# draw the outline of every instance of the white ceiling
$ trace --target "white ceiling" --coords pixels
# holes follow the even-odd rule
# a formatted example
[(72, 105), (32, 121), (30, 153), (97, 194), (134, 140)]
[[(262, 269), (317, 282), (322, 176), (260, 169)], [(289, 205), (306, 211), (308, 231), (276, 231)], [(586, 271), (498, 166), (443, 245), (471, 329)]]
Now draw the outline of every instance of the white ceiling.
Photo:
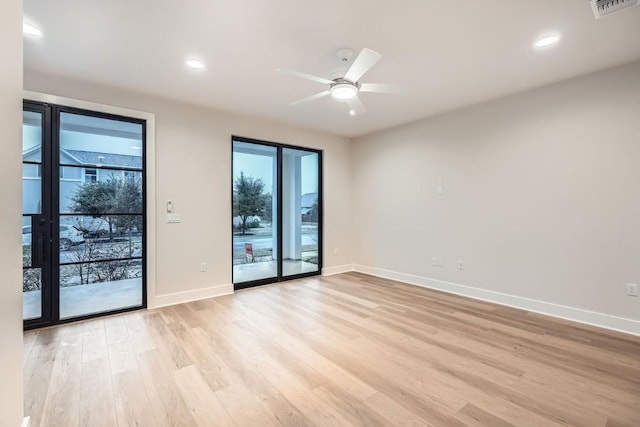
[[(357, 136), (556, 81), (640, 59), (640, 6), (595, 21), (588, 0), (406, 0), (393, 2), (385, 0), (327, 0), (320, 2), (293, 0), (60, 0), (54, 1), (24, 0), (24, 19), (37, 24), (45, 34), (39, 39), (25, 38), (24, 64), (26, 69), (109, 85), (230, 111), (267, 118), (345, 136)], [(290, 68), (327, 77), (340, 66), (333, 51), (348, 46), (357, 52), (365, 46), (381, 53), (383, 57), (361, 82), (401, 84), (403, 92), (395, 94), (360, 94), (368, 112), (351, 117), (345, 104), (327, 97), (307, 105), (291, 107), (287, 104), (326, 89), (323, 85), (277, 73), (276, 68)], [(563, 35), (559, 45), (539, 51), (531, 47), (535, 39), (552, 31)], [(183, 62), (190, 57), (202, 58), (208, 68), (199, 72), (186, 69)]]

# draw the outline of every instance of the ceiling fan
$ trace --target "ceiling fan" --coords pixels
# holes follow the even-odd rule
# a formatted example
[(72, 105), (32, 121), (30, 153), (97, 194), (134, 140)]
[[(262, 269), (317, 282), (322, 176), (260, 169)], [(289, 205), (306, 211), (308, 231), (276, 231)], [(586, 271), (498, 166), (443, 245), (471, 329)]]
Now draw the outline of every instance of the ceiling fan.
[[(318, 93), (291, 103), (290, 106), (302, 105), (327, 96), (330, 96), (338, 100), (344, 101), (349, 105), (351, 115), (364, 113), (366, 110), (362, 102), (357, 95), (361, 92), (391, 93), (395, 91), (396, 86), (388, 84), (365, 83), (361, 83), (360, 79), (381, 59), (382, 55), (375, 51), (367, 48), (364, 48), (346, 71), (339, 72), (330, 79), (317, 76), (294, 70), (281, 68), (277, 70), (282, 73), (328, 85), (328, 89)], [(353, 54), (352, 49), (339, 49), (336, 54), (341, 62), (349, 62)]]

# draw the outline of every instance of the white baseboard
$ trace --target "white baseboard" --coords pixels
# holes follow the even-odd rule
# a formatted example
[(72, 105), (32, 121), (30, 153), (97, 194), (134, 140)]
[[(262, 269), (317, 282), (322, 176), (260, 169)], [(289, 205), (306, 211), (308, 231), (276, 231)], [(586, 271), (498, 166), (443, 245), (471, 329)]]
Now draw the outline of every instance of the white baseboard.
[(344, 265), (331, 267), (322, 268), (322, 276), (329, 276), (348, 272), (353, 271), (353, 264), (348, 264)]
[(189, 302), (204, 299), (232, 294), (234, 291), (233, 284), (223, 284), (221, 285), (175, 293), (155, 296), (149, 299), (148, 306), (149, 309), (156, 308)]
[(29, 427), (30, 423), (30, 417), (26, 416), (28, 417), (24, 417), (21, 427)]
[(473, 287), (424, 277), (356, 264), (353, 267), (353, 271), (422, 287), (441, 291), (529, 311), (590, 325), (625, 333), (640, 336), (640, 321), (613, 316), (605, 314), (512, 295)]

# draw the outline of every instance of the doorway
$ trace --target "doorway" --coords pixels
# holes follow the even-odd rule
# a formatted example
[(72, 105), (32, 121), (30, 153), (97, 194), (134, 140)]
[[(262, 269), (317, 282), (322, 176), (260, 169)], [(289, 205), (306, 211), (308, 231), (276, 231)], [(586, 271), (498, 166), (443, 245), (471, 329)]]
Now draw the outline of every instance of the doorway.
[(232, 183), (233, 189), (233, 281), (235, 290), (285, 280), (321, 274), (322, 261), (322, 151), (238, 137), (233, 137)]
[(146, 307), (145, 230), (145, 146), (146, 122), (142, 120), (38, 102), (25, 101), (23, 108), (23, 210), (22, 233), (23, 268), (23, 320), (26, 329)]

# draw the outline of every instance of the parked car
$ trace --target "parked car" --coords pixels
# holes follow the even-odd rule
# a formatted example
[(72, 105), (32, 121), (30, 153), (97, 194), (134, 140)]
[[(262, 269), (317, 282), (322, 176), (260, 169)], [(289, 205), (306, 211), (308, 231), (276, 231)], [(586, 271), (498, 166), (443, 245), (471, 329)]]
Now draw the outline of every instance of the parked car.
[[(85, 242), (84, 233), (76, 227), (69, 225), (60, 224), (59, 233), (59, 239), (60, 243), (59, 246), (61, 251), (66, 251), (72, 246), (81, 244)], [(32, 239), (31, 232), (32, 234), (31, 226), (27, 225), (22, 227), (22, 245), (31, 245)]]

